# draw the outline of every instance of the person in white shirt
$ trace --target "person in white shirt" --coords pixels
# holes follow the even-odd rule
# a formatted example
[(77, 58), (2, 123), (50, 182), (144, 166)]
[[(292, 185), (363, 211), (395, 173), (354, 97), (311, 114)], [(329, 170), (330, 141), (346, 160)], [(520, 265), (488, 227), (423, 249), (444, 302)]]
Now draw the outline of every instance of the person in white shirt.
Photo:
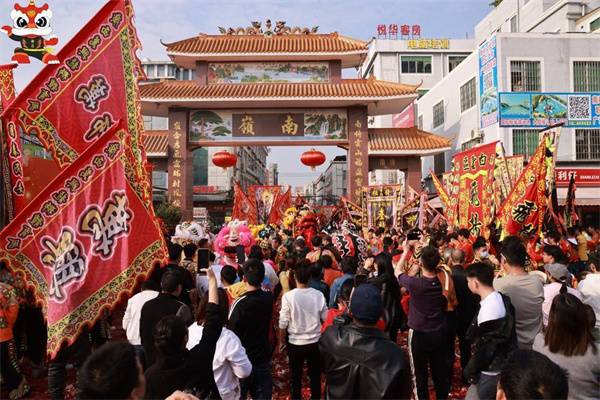
[[(239, 381), (241, 379), (247, 378), (252, 373), (252, 365), (240, 340), (232, 331), (224, 327), (216, 344), (215, 354), (213, 360), (213, 366), (214, 378), (220, 395), (223, 400), (239, 400), (241, 395)], [(206, 309), (208, 302), (208, 295), (201, 299), (196, 322), (189, 327), (188, 334), (188, 340), (186, 346), (188, 350), (199, 344), (203, 334), (203, 326), (206, 316)], [(220, 310), (224, 320), (222, 324), (226, 324), (229, 311), (229, 303), (227, 294), (224, 289), (218, 289)]]
[(547, 264), (545, 267), (550, 283), (544, 286), (544, 301), (542, 305), (543, 325), (548, 326), (549, 313), (554, 299), (561, 292), (566, 291), (572, 294), (582, 301), (581, 293), (577, 290), (567, 286), (567, 283), (570, 278), (570, 274), (565, 266), (561, 264)]
[(466, 271), (468, 286), (472, 293), (481, 297), (480, 308), (466, 334), (467, 340), (473, 342), (474, 348), (473, 354), (463, 371), (464, 376), (471, 384), (466, 395), (466, 399), (496, 399), (496, 391), (501, 369), (509, 352), (517, 346), (514, 310), (509, 298), (494, 290), (493, 286), (494, 267), (486, 263), (474, 263), (469, 266)]
[(142, 291), (129, 299), (122, 322), (122, 326), (126, 333), (127, 339), (135, 348), (136, 354), (144, 369), (146, 365), (144, 352), (144, 348), (141, 343), (140, 326), (141, 311), (144, 304), (148, 301), (157, 297), (159, 293), (159, 288), (157, 283), (153, 280), (148, 280), (142, 283)]
[(257, 259), (264, 263), (265, 271), (265, 275), (268, 280), (271, 292), (275, 287), (279, 283), (279, 279), (273, 267), (268, 263), (264, 261), (264, 256), (261, 249), (259, 245), (253, 245), (248, 255), (248, 259)]
[(596, 316), (596, 323), (595, 328), (600, 330), (600, 259), (598, 253), (592, 253), (589, 257), (588, 263), (591, 273), (587, 274), (584, 279), (579, 282), (578, 288), (582, 295), (584, 304), (591, 306)]
[(311, 390), (311, 398), (319, 399), (321, 392), (321, 367), (318, 343), (321, 335), (321, 326), (327, 315), (328, 310), (325, 298), (321, 292), (309, 287), (309, 283), (311, 276), (311, 262), (307, 259), (300, 259), (293, 269), (297, 288), (288, 292), (282, 297), (279, 324), (279, 353), (283, 352), (286, 347), (285, 335), (289, 334), (287, 347), (292, 381), (292, 399), (301, 399), (302, 378), (304, 362), (306, 359)]

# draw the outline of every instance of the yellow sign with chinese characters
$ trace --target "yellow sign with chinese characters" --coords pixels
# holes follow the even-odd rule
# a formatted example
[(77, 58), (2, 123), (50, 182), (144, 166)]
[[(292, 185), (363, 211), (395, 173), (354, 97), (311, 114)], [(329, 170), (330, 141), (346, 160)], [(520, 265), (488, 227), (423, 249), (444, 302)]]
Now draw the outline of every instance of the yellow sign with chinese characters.
[(449, 49), (449, 45), (450, 43), (449, 39), (407, 39), (407, 45), (408, 49)]

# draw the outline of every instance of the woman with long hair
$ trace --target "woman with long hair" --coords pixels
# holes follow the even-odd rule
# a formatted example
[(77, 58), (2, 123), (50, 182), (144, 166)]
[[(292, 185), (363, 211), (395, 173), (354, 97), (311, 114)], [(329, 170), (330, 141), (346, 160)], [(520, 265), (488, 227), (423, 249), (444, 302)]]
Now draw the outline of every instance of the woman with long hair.
[[(220, 397), (225, 400), (236, 400), (240, 398), (240, 394), (239, 379), (243, 379), (249, 376), (252, 370), (252, 366), (244, 349), (239, 338), (231, 331), (224, 327), (217, 342), (213, 362), (213, 366), (214, 378)], [(186, 346), (189, 351), (201, 342), (203, 334), (204, 324), (206, 320), (208, 300), (206, 296), (202, 298), (199, 307), (196, 322), (189, 327), (188, 340)], [(225, 327), (228, 319), (229, 307), (228, 295), (224, 289), (218, 289), (220, 314), (222, 323)]]
[(600, 357), (592, 336), (585, 306), (578, 298), (569, 293), (560, 293), (553, 300), (550, 312), (548, 325), (545, 334), (538, 334), (534, 340), (533, 349), (545, 355), (568, 372), (569, 394), (569, 399), (586, 399), (599, 397), (600, 379)]
[(282, 288), (281, 296), (282, 296), (286, 293), (296, 288), (293, 270), (294, 266), (296, 265), (297, 259), (295, 256), (291, 255), (286, 257), (285, 262), (279, 276), (280, 281)]
[(382, 296), (384, 308), (386, 312), (385, 320), (386, 324), (385, 332), (387, 333), (392, 341), (396, 342), (401, 319), (403, 311), (401, 305), (401, 295), (399, 285), (394, 273), (391, 256), (388, 253), (382, 252), (375, 257), (373, 263), (378, 276), (369, 279), (369, 283), (375, 286), (380, 292)]

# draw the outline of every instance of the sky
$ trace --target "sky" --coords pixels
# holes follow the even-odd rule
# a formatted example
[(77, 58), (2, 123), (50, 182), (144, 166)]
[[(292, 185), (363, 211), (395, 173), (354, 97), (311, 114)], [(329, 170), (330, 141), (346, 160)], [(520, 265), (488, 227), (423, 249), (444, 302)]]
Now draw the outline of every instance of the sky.
[[(377, 24), (420, 25), (423, 38), (458, 38), (473, 37), (474, 26), (492, 9), (489, 0), (326, 0), (318, 1), (299, 0), (255, 1), (248, 0), (216, 1), (190, 0), (133, 0), (136, 15), (135, 24), (143, 48), (139, 55), (141, 59), (162, 60), (168, 59), (161, 41), (168, 43), (195, 36), (199, 33), (218, 34), (218, 27), (250, 27), (250, 21), (285, 20), (288, 26), (314, 27), (319, 26), (319, 33), (338, 32), (343, 35), (367, 41), (377, 34)], [(316, 148), (326, 154), (328, 161), (314, 172), (300, 163), (300, 156), (309, 147), (272, 147), (267, 163), (277, 163), (280, 174), (280, 183), (299, 186), (316, 179), (334, 157), (347, 152), (336, 147), (322, 147)], [(105, 1), (80, 0), (76, 1), (46, 0), (54, 14), (51, 24), (59, 42), (55, 47), (58, 51), (103, 5)], [(15, 71), (16, 90), (22, 90), (44, 65), (34, 60), (32, 64), (19, 66)], [(0, 64), (9, 63), (16, 43), (0, 35)], [(15, 1), (1, 0), (0, 5), (0, 26), (12, 25), (10, 14)], [(356, 70), (344, 70), (344, 77), (356, 77)], [(17, 0), (24, 7), (29, 0)], [(42, 2), (38, 0), (36, 4), (40, 6)]]

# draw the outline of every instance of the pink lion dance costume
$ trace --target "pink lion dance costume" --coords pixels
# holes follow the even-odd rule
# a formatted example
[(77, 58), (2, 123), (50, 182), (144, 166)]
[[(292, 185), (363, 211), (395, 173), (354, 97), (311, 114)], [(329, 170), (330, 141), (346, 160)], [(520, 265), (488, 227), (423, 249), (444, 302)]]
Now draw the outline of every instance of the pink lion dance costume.
[(220, 231), (215, 241), (214, 250), (216, 254), (223, 256), (224, 254), (225, 247), (235, 247), (239, 245), (243, 245), (247, 255), (249, 252), (251, 247), (256, 244), (256, 242), (250, 230), (247, 226), (245, 221), (234, 220), (232, 221)]

